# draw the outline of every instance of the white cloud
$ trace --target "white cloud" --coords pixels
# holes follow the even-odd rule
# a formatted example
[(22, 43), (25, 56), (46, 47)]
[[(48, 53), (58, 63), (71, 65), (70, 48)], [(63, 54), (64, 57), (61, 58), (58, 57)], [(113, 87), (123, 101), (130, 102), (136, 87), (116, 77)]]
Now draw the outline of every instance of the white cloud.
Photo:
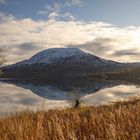
[(56, 20), (56, 18), (60, 16), (58, 13), (54, 12), (53, 12), (49, 14), (48, 17), (49, 20), (54, 20), (52, 21)]
[(39, 14), (44, 15), (42, 16), (47, 16), (49, 20), (51, 16), (52, 17), (51, 19), (55, 20), (63, 18), (63, 19), (66, 18), (66, 21), (68, 17), (73, 20), (74, 19), (73, 15), (70, 15), (72, 14), (68, 12), (64, 13), (61, 12), (62, 9), (68, 7), (77, 6), (81, 6), (83, 1), (84, 0), (66, 0), (65, 3), (54, 3), (45, 5), (44, 9), (37, 12)]
[(0, 12), (0, 24), (2, 22), (6, 22), (16, 19), (15, 17), (9, 14), (7, 14)]
[[(139, 41), (140, 35), (140, 27), (126, 27), (122, 28), (111, 25), (106, 23), (100, 22), (93, 22), (71, 21), (41, 20), (36, 21), (29, 18), (23, 19), (18, 19), (10, 15), (5, 15), (1, 13), (0, 16), (3, 17), (0, 23), (0, 37), (1, 47), (6, 46), (7, 50), (7, 57), (8, 63), (12, 63), (29, 58), (34, 54), (44, 49), (55, 47), (69, 47), (74, 46), (85, 50), (90, 51), (94, 54), (104, 58), (111, 59), (119, 61), (140, 61), (140, 39)], [(53, 14), (52, 17), (57, 15)]]
[(77, 6), (81, 6), (83, 2), (83, 0), (67, 0), (63, 5), (63, 7), (68, 7)]
[(6, 4), (7, 2), (7, 0), (0, 0), (0, 4)]
[(71, 5), (76, 5), (77, 6), (82, 5), (80, 4), (84, 1), (80, 0), (71, 0)]
[(72, 21), (76, 19), (69, 13), (60, 14), (55, 12), (53, 12), (48, 15), (48, 20), (51, 21)]
[(59, 13), (61, 8), (63, 7), (63, 4), (57, 3), (52, 3), (54, 4), (46, 5), (45, 5), (44, 9), (40, 11), (38, 11), (38, 14), (46, 15), (47, 16), (51, 13), (56, 12), (54, 13)]

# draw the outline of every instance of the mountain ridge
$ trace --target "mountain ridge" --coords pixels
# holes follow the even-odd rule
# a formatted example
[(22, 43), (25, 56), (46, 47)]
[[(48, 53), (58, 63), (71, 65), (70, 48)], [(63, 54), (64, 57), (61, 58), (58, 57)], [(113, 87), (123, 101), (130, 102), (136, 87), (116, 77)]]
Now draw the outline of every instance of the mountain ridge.
[(125, 69), (139, 65), (139, 62), (138, 64), (134, 63), (122, 63), (104, 59), (89, 53), (85, 52), (84, 51), (77, 48), (52, 48), (40, 52), (30, 58), (30, 59), (22, 61), (12, 65), (6, 66), (2, 68), (3, 76), (4, 77), (25, 78), (32, 78), (35, 76), (39, 78), (55, 77), (56, 78), (68, 76), (74, 76), (81, 75), (79, 76), (87, 75), (95, 73), (110, 72)]

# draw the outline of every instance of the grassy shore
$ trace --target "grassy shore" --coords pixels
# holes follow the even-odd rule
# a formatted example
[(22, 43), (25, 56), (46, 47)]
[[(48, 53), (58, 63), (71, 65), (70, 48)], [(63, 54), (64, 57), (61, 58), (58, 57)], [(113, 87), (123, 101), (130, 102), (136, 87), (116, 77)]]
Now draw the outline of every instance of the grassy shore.
[(91, 140), (120, 140), (140, 140), (140, 99), (133, 99), (133, 100), (122, 102), (118, 102), (114, 104), (96, 107), (83, 107), (76, 109), (69, 109), (44, 112), (39, 112), (35, 113), (31, 112), (24, 112), (5, 118), (0, 118), (0, 140)]

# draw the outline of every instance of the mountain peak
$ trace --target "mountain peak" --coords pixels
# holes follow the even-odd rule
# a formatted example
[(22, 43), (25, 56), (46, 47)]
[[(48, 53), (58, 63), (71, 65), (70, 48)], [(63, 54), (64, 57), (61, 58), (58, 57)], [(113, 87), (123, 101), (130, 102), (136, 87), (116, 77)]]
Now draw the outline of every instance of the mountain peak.
[(29, 59), (29, 63), (42, 63), (46, 62), (44, 63), (49, 62), (47, 63), (54, 61), (64, 58), (74, 56), (88, 55), (89, 54), (83, 51), (78, 48), (49, 48), (51, 49), (47, 49), (40, 52), (33, 56)]
[(90, 74), (102, 72), (110, 72), (125, 69), (134, 66), (133, 64), (124, 64), (109, 60), (103, 59), (99, 57), (93, 55), (78, 48), (52, 48), (40, 52), (33, 56), (28, 60), (25, 60), (21, 62), (8, 66), (2, 68), (3, 76), (12, 77), (20, 77), (34, 78), (32, 77), (45, 78), (56, 79), (59, 77), (69, 77), (74, 76), (72, 77), (79, 76), (87, 76)]

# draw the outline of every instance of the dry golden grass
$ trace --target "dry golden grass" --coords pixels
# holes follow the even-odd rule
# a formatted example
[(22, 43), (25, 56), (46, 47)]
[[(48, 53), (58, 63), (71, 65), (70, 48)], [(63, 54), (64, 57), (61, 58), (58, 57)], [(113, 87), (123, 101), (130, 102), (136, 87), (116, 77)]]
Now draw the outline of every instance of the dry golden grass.
[(140, 99), (134, 99), (134, 100), (122, 102), (115, 103), (114, 105), (108, 105), (97, 107), (83, 107), (76, 109), (68, 109), (57, 111), (39, 112), (35, 113), (29, 112), (25, 112), (6, 118), (0, 119), (0, 140), (95, 140), (140, 140)]

